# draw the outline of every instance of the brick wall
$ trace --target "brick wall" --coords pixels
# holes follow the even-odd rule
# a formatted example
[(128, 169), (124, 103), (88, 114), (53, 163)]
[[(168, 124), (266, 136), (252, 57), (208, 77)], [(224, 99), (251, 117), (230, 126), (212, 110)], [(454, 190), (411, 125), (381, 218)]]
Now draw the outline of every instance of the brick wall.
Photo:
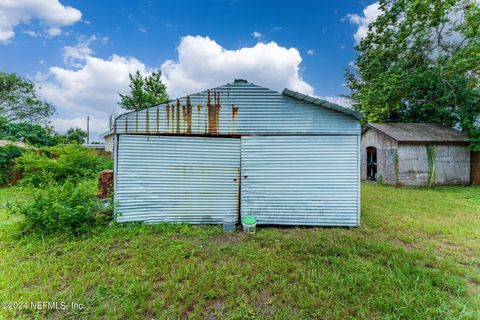
[(97, 196), (100, 198), (106, 198), (110, 196), (113, 192), (113, 170), (104, 170), (99, 173), (98, 182), (98, 191)]

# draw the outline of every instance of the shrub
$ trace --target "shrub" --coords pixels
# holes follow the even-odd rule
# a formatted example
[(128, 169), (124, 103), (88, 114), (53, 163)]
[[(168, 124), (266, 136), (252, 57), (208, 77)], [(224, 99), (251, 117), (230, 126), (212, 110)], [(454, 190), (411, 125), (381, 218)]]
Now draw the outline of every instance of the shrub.
[(8, 184), (9, 179), (14, 167), (15, 159), (21, 156), (23, 150), (19, 147), (14, 145), (7, 145), (0, 148), (0, 185)]
[(51, 180), (57, 183), (62, 183), (69, 180), (73, 182), (96, 177), (101, 170), (110, 169), (112, 166), (112, 160), (101, 156), (94, 150), (82, 147), (78, 145), (61, 145), (57, 146), (43, 148), (25, 153), (17, 160), (17, 165), (23, 171), (24, 177), (21, 182), (29, 185), (38, 186), (43, 184), (45, 180)]
[(24, 216), (24, 231), (36, 231), (42, 233), (70, 233), (76, 235), (84, 234), (89, 231), (92, 227), (103, 223), (110, 218), (105, 217), (101, 218), (95, 217), (95, 213), (110, 212), (112, 209), (111, 205), (107, 207), (94, 195), (96, 185), (94, 181), (85, 180), (76, 184), (70, 180), (60, 185), (56, 185), (50, 184), (45, 188), (37, 190), (32, 200), (26, 203), (18, 203), (8, 208), (10, 214), (20, 214)]

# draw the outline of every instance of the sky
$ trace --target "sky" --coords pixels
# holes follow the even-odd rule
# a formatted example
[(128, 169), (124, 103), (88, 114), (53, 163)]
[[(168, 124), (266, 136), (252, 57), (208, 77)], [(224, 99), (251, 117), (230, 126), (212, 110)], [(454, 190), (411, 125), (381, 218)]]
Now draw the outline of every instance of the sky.
[(98, 135), (108, 130), (108, 119), (110, 114), (120, 115), (123, 111), (117, 105), (119, 93), (128, 94), (128, 75), (139, 70), (144, 76), (156, 70), (162, 71), (162, 77), (171, 99), (225, 84), (239, 78), (280, 92), (287, 88), (348, 106), (349, 102), (343, 96), (349, 92), (344, 83), (344, 70), (354, 61), (356, 54), (354, 47), (366, 34), (369, 25), (379, 14), (378, 3), (371, 1), (253, 1), (245, 0), (163, 1), (143, 0), (131, 1), (57, 0), (0, 0), (0, 71), (13, 72), (30, 79), (37, 85), (41, 96), (54, 104), (57, 110), (51, 122), (57, 131), (62, 133), (71, 127), (86, 128), (86, 116), (90, 116), (91, 140), (100, 140)]

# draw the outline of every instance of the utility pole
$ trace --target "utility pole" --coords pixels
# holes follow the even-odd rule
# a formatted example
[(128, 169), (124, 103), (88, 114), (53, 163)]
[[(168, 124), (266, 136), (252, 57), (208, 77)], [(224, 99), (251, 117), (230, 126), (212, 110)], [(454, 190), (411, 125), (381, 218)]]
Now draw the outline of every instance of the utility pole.
[(86, 137), (87, 141), (87, 145), (89, 145), (89, 126), (90, 118), (91, 117), (87, 116), (87, 139)]

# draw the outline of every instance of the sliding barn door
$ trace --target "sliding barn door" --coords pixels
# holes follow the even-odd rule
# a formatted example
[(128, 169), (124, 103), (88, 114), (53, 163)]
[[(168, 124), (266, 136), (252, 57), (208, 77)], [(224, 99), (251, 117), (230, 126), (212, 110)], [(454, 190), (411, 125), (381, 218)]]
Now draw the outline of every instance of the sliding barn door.
[(237, 218), (239, 201), (240, 139), (230, 138), (221, 138), (162, 136), (120, 135), (118, 147), (116, 182), (116, 195), (118, 222), (136, 221), (151, 222), (180, 222), (198, 224), (215, 224), (222, 223), (225, 217)]

